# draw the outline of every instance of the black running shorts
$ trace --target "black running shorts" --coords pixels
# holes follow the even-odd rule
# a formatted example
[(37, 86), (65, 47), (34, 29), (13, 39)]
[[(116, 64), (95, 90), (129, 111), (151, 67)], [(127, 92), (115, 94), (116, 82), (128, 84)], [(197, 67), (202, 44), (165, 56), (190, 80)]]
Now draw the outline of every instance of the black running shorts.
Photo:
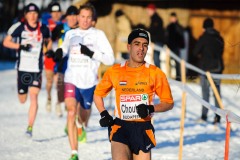
[(18, 71), (18, 76), (17, 80), (18, 88), (18, 93), (20, 94), (24, 94), (28, 93), (28, 87), (34, 87), (41, 88), (42, 79), (42, 75), (41, 72), (35, 73), (28, 72)]
[(114, 121), (114, 125), (108, 128), (109, 138), (110, 141), (114, 141), (122, 143), (128, 145), (131, 151), (135, 154), (139, 154), (139, 150), (141, 150), (146, 153), (150, 151), (151, 149), (152, 148), (156, 146), (156, 142), (154, 133), (155, 131), (153, 126), (150, 121), (145, 122), (141, 122), (125, 121), (118, 118), (117, 117)]

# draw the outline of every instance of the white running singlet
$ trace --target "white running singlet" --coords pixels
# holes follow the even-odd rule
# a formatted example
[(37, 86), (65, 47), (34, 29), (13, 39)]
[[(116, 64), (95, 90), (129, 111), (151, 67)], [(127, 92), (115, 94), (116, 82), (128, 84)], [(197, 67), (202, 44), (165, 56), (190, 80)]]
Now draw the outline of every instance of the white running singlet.
[[(92, 27), (87, 30), (82, 30), (78, 28), (70, 30), (66, 33), (63, 43), (61, 47), (63, 51), (63, 56), (69, 54), (67, 70), (66, 69), (64, 80), (67, 83), (71, 83), (79, 88), (86, 89), (92, 87), (98, 83), (98, 69), (101, 62), (106, 65), (112, 65), (114, 62), (114, 56), (113, 51), (109, 42), (104, 32), (98, 29)], [(92, 58), (82, 54), (80, 50), (81, 46), (80, 44), (87, 46), (90, 50), (94, 52), (94, 54)]]

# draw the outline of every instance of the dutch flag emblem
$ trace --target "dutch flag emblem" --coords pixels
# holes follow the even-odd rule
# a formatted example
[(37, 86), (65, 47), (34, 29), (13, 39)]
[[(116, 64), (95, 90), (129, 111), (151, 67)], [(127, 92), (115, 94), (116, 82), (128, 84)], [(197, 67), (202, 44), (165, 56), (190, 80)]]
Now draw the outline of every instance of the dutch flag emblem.
[(127, 85), (127, 81), (120, 81), (119, 84), (120, 86)]

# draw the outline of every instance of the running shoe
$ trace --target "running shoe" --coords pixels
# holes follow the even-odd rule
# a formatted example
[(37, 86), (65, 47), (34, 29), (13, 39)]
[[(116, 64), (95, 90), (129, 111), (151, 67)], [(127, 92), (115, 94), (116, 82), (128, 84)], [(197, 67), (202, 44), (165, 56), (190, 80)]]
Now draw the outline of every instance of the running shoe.
[(207, 123), (207, 120), (205, 120), (201, 118), (200, 118), (196, 120), (196, 123), (200, 124), (204, 124)]
[(59, 103), (56, 104), (56, 109), (55, 110), (58, 117), (62, 117), (63, 115), (61, 107), (61, 104)]
[(215, 125), (220, 123), (220, 116), (218, 115), (216, 115), (214, 119), (213, 124)]
[(85, 127), (80, 127), (82, 128), (78, 128), (78, 141), (81, 143), (86, 143), (87, 138), (85, 129), (83, 128)]
[(28, 126), (26, 131), (26, 135), (29, 137), (32, 137), (32, 127), (30, 126)]
[(79, 160), (78, 157), (78, 155), (77, 154), (73, 154), (69, 160)]
[(46, 107), (47, 112), (51, 112), (51, 100), (47, 100)]

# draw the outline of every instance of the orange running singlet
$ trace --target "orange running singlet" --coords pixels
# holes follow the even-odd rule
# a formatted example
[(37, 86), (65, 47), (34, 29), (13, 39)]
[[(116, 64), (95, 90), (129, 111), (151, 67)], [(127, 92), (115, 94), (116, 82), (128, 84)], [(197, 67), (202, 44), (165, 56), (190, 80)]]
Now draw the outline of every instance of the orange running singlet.
[(155, 94), (159, 97), (161, 102), (173, 103), (173, 100), (169, 84), (165, 75), (160, 69), (155, 66), (146, 63), (140, 67), (136, 68), (131, 68), (126, 65), (127, 62), (121, 64), (117, 64), (108, 69), (104, 74), (103, 78), (97, 86), (94, 93), (99, 96), (104, 97), (110, 92), (113, 87), (115, 89), (116, 103), (114, 114), (117, 117), (123, 120), (132, 121), (147, 121), (151, 120), (151, 115), (144, 119), (141, 119), (138, 115), (136, 111), (136, 106), (142, 103), (149, 105), (149, 104), (153, 105), (153, 102)]

